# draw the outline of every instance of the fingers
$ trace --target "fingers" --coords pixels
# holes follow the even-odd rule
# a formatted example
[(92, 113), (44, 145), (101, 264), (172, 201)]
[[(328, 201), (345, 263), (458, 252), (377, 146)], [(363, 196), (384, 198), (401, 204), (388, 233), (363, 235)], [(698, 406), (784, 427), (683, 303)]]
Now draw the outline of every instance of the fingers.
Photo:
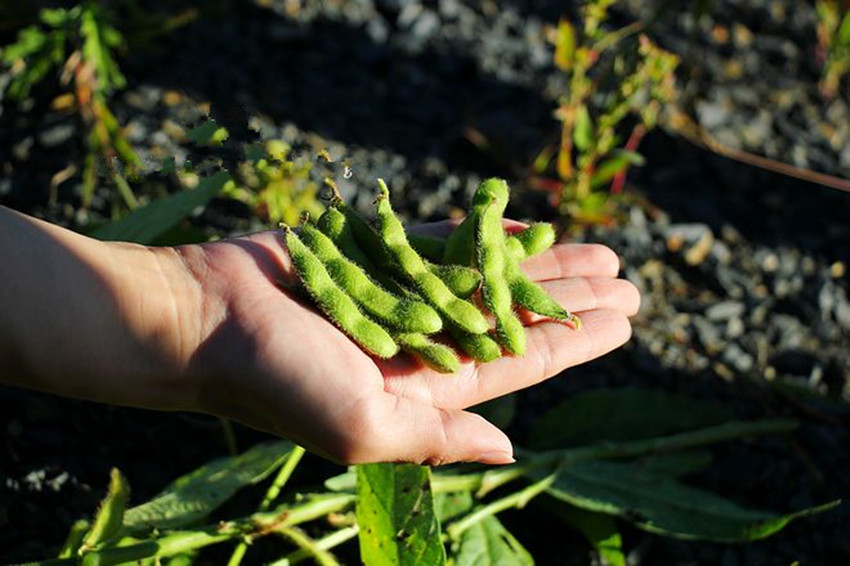
[(441, 409), (427, 403), (385, 393), (362, 403), (356, 415), (349, 419), (349, 448), (340, 458), (347, 463), (384, 462), (411, 462), (419, 464), (438, 465), (460, 462), (478, 462), (488, 464), (507, 464), (513, 462), (513, 450), (509, 439), (503, 432), (478, 415), (458, 409)]
[(527, 259), (522, 265), (523, 270), (529, 278), (535, 281), (542, 281), (573, 277), (616, 277), (619, 271), (619, 257), (609, 248), (599, 244), (558, 244), (538, 255)]
[(631, 324), (623, 312), (605, 309), (579, 313), (584, 324), (580, 331), (566, 324), (551, 322), (543, 322), (528, 328), (527, 353), (521, 357), (504, 357), (480, 367), (475, 395), (483, 401), (534, 385), (559, 373), (565, 369), (581, 364), (606, 354), (627, 342), (631, 335)]

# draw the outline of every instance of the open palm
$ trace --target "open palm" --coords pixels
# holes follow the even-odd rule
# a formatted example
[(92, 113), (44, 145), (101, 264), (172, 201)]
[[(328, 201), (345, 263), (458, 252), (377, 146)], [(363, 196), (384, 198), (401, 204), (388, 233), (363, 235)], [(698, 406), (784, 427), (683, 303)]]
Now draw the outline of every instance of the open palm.
[(638, 310), (639, 294), (632, 284), (617, 278), (619, 259), (610, 249), (597, 245), (558, 245), (524, 263), (522, 268), (567, 309), (580, 315), (585, 326), (580, 330), (523, 313), (528, 329), (528, 352), (522, 357), (505, 357), (484, 365), (465, 359), (456, 375), (439, 374), (404, 354), (389, 360), (377, 360), (367, 355), (311, 305), (298, 291), (298, 281), (278, 234), (266, 233), (182, 250), (204, 292), (206, 327), (199, 330), (204, 339), (192, 362), (210, 376), (196, 408), (230, 418), (292, 439), (313, 451), (340, 462), (405, 461), (436, 464), (464, 461), (507, 463), (513, 459), (510, 441), (500, 430), (466, 408), (540, 382), (569, 367), (594, 359), (623, 344), (631, 336), (628, 318)]

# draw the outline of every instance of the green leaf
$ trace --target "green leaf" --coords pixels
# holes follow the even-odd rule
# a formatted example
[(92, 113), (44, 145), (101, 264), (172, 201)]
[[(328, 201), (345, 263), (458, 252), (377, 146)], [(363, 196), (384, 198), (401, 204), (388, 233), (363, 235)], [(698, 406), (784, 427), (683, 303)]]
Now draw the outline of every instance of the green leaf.
[(199, 145), (206, 146), (220, 146), (229, 136), (229, 132), (226, 128), (218, 126), (215, 120), (210, 119), (192, 129), (187, 135), (188, 139)]
[(129, 488), (126, 481), (118, 469), (113, 468), (110, 473), (110, 482), (108, 492), (101, 504), (90, 531), (84, 538), (82, 548), (87, 549), (93, 549), (104, 543), (117, 537), (122, 530), (123, 518), (129, 495)]
[(324, 483), (325, 488), (334, 492), (352, 492), (356, 489), (357, 481), (357, 477), (356, 468), (352, 466), (344, 473), (327, 479)]
[(128, 510), (125, 515), (125, 528), (136, 531), (150, 528), (169, 529), (182, 527), (202, 519), (225, 502), (241, 488), (258, 483), (264, 479), (283, 463), (292, 449), (292, 444), (287, 441), (273, 441), (259, 444), (239, 456), (217, 459), (178, 479), (152, 500)]
[(614, 153), (612, 157), (600, 164), (591, 178), (591, 188), (598, 188), (608, 183), (619, 173), (631, 165), (640, 166), (645, 163), (645, 159), (639, 154), (635, 152), (624, 150), (619, 150)]
[(701, 539), (728, 542), (757, 540), (778, 532), (793, 520), (827, 510), (838, 505), (838, 501), (788, 514), (779, 515), (766, 511), (745, 508), (720, 496), (682, 484), (670, 477), (643, 472), (633, 464), (607, 461), (589, 461), (562, 468), (555, 481), (547, 490), (550, 495), (583, 509), (619, 516), (632, 522), (650, 532), (687, 539)]
[(530, 566), (534, 564), (533, 557), (522, 545), (502, 524), (495, 516), (487, 516), (482, 520), (464, 531), (459, 540), (453, 547), (452, 552), (455, 566)]
[(530, 446), (534, 449), (546, 449), (573, 446), (604, 441), (621, 441), (641, 439), (721, 423), (731, 418), (731, 411), (724, 405), (695, 400), (670, 394), (666, 392), (626, 388), (593, 390), (578, 394), (555, 407), (541, 418), (532, 432)]
[(842, 45), (850, 45), (850, 10), (844, 16), (840, 25), (839, 29), (837, 33), (838, 43)]
[(544, 504), (548, 510), (580, 532), (599, 554), (603, 565), (612, 566), (626, 566), (626, 559), (622, 547), (622, 539), (618, 529), (616, 519), (609, 515), (588, 511), (550, 497)]
[(195, 189), (181, 191), (137, 209), (118, 221), (98, 228), (91, 233), (92, 237), (102, 240), (116, 240), (134, 242), (142, 244), (150, 244), (172, 228), (196, 209), (205, 205), (216, 196), (230, 179), (230, 175), (225, 170), (210, 177), (203, 179)]
[(361, 465), (357, 467), (357, 494), (356, 515), (360, 530), (359, 537), (362, 562), (371, 566), (394, 565), (440, 565), (446, 562), (445, 549), (441, 540), (439, 523), (435, 513), (430, 481), (430, 471), (427, 467), (394, 463)]
[(633, 463), (636, 468), (645, 473), (676, 478), (697, 472), (710, 464), (713, 458), (710, 452), (698, 450), (661, 453), (638, 460)]
[(567, 72), (572, 70), (574, 64), (576, 51), (576, 35), (574, 27), (568, 20), (563, 19), (558, 22), (555, 49), (554, 63), (560, 69)]
[(472, 494), (468, 491), (458, 491), (456, 492), (440, 493), (435, 495), (435, 511), (441, 524), (468, 512), (474, 507), (474, 500)]
[(575, 121), (573, 133), (573, 137), (576, 148), (585, 153), (592, 145), (594, 136), (594, 129), (592, 119), (586, 105), (582, 104), (576, 111)]

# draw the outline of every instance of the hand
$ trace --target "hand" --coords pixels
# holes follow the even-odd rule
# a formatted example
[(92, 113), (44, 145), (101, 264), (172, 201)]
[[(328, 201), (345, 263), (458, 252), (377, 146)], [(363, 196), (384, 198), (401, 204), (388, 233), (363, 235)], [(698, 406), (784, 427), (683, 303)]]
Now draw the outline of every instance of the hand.
[[(525, 314), (528, 334), (528, 350), (524, 357), (505, 357), (480, 366), (467, 358), (456, 375), (439, 374), (404, 354), (390, 360), (376, 360), (367, 355), (297, 293), (298, 280), (278, 234), (270, 232), (201, 246), (177, 248), (202, 291), (205, 332), (191, 363), (192, 371), (205, 377), (193, 409), (221, 415), (288, 438), (335, 461), (350, 463), (401, 461), (434, 464), (468, 461), (496, 464), (512, 462), (512, 446), (506, 435), (481, 417), (464, 409), (535, 384), (572, 366), (592, 360), (623, 344), (630, 336), (629, 316), (637, 313), (640, 294), (629, 282), (617, 278), (619, 259), (610, 249), (597, 245), (557, 245), (522, 265), (527, 274), (546, 288), (566, 309), (580, 315), (584, 325), (581, 330)], [(431, 231), (445, 229), (445, 224), (430, 227)]]

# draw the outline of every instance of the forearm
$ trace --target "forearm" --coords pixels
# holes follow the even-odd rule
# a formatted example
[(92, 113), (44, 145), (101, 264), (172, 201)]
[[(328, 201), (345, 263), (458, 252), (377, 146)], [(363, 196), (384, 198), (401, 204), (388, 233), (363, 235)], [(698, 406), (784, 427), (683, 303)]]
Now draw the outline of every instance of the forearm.
[(0, 382), (86, 399), (157, 408), (179, 408), (190, 403), (195, 385), (186, 370), (193, 345), (186, 338), (182, 318), (200, 299), (180, 271), (180, 263), (172, 249), (155, 250), (137, 245), (100, 242), (0, 207), (0, 378)]

